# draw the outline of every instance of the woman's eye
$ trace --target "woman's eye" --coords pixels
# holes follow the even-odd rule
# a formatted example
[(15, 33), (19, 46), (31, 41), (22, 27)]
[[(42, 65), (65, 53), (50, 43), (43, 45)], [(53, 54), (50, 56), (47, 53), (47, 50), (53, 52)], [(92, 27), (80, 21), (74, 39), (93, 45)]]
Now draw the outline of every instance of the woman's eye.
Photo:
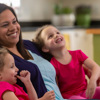
[(13, 25), (14, 24), (18, 21), (15, 21), (17, 20), (13, 21)]
[(2, 27), (7, 27), (8, 25), (9, 24), (6, 24), (2, 25)]

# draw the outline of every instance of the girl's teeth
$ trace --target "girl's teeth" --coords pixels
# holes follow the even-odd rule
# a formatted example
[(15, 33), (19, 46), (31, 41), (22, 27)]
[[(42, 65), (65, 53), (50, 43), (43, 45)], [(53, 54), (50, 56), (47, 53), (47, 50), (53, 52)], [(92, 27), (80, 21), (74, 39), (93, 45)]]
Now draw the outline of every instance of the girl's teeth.
[(59, 39), (55, 42), (60, 42), (62, 40), (60, 39)]

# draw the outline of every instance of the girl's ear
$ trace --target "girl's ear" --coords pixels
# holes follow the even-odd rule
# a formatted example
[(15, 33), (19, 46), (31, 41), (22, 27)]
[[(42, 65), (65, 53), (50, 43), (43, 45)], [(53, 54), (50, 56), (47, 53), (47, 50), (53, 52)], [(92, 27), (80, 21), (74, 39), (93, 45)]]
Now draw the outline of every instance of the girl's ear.
[(49, 49), (44, 46), (42, 47), (42, 51), (47, 53), (48, 51), (49, 53)]

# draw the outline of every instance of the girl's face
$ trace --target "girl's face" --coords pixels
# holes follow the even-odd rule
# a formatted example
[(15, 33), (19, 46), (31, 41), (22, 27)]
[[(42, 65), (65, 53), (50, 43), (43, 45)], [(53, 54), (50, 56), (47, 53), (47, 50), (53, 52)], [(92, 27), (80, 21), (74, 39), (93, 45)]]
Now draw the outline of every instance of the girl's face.
[(42, 31), (41, 36), (41, 37), (44, 41), (45, 46), (41, 49), (45, 52), (52, 52), (50, 51), (54, 50), (52, 51), (57, 50), (60, 48), (65, 47), (65, 40), (62, 34), (60, 34), (60, 33), (55, 27), (51, 26), (50, 26), (46, 28)]
[(17, 81), (17, 76), (16, 78), (18, 71), (18, 69), (15, 65), (14, 59), (13, 56), (8, 53), (5, 57), (4, 62), (3, 70), (1, 71), (0, 72), (0, 81), (5, 81), (11, 84), (15, 84)]
[(0, 15), (0, 45), (6, 46), (7, 47), (12, 46), (17, 44), (19, 40), (20, 30), (20, 26), (17, 21), (16, 18), (11, 11), (7, 9), (8, 10), (3, 11)]

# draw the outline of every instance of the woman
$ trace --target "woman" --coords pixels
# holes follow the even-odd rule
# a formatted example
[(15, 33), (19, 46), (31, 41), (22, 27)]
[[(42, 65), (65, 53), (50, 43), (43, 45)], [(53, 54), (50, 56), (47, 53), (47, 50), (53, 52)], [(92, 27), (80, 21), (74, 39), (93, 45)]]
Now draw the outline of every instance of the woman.
[[(6, 5), (2, 4), (0, 4), (0, 46), (2, 46), (6, 47), (13, 56), (15, 60), (15, 63), (19, 70), (19, 72), (22, 70), (28, 70), (31, 74), (31, 78), (32, 84), (33, 84), (39, 98), (43, 96), (46, 92), (47, 90), (44, 84), (42, 77), (38, 68), (35, 64), (30, 63), (26, 60), (31, 59), (33, 59), (26, 49), (24, 47), (21, 35), (20, 25), (19, 24), (15, 13), (13, 9), (10, 7)], [(24, 88), (25, 91), (25, 87), (22, 82), (18, 80), (18, 84)], [(39, 54), (36, 49), (34, 44), (32, 51), (38, 54)], [(31, 67), (32, 66), (34, 67)]]
[[(0, 4), (0, 46), (6, 47), (12, 55), (13, 56), (15, 61), (15, 65), (18, 67), (19, 71), (19, 72), (23, 70), (28, 70), (31, 74), (31, 78), (32, 84), (33, 84), (39, 98), (40, 98), (46, 93), (47, 89), (46, 89), (45, 84), (48, 87), (50, 92), (50, 90), (55, 90), (56, 98), (56, 100), (63, 100), (63, 99), (55, 81), (55, 76), (51, 76), (49, 76), (53, 74), (45, 73), (46, 69), (42, 69), (42, 68), (48, 67), (47, 62), (51, 67), (51, 64), (47, 61), (40, 57), (40, 54), (35, 44), (29, 41), (24, 41), (24, 45), (21, 35), (21, 31), (20, 26), (17, 19), (16, 15), (11, 7), (7, 6), (3, 4)], [(26, 90), (24, 85), (19, 79), (17, 83), (17, 84), (24, 88), (24, 90)], [(44, 86), (44, 82), (42, 78), (43, 77), (49, 80), (46, 80)], [(51, 72), (53, 67), (53, 69), (54, 75), (56, 75), (53, 66), (52, 65)], [(43, 76), (41, 76), (40, 72), (41, 71), (42, 75)], [(41, 60), (42, 62), (41, 64), (40, 62)], [(48, 71), (50, 71), (48, 68)], [(50, 99), (53, 100), (55, 99)], [(45, 64), (44, 63), (45, 60)], [(45, 65), (45, 67), (43, 66)], [(51, 95), (50, 93), (49, 95)], [(45, 100), (47, 100), (46, 98)], [(38, 64), (39, 62), (39, 65)], [(38, 68), (39, 66), (39, 69)], [(57, 88), (54, 88), (55, 87)], [(40, 69), (40, 71), (39, 70)]]

